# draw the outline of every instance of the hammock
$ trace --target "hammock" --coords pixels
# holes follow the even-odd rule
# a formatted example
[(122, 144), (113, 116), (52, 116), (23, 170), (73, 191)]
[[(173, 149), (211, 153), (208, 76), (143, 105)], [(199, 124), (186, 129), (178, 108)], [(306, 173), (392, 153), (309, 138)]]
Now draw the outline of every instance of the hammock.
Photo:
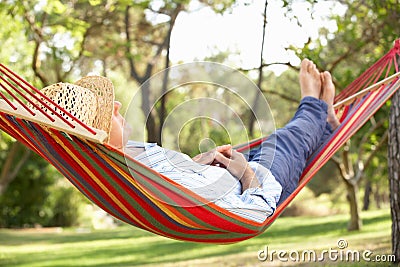
[[(39, 96), (46, 98), (36, 89), (5, 66), (0, 63), (0, 128), (37, 153), (53, 165), (76, 187), (95, 204), (120, 220), (150, 232), (174, 239), (197, 242), (216, 243), (232, 243), (248, 239), (262, 233), (281, 213), (313, 176), (334, 154), (392, 95), (400, 86), (398, 67), (396, 58), (400, 53), (400, 42), (398, 39), (391, 50), (337, 96), (335, 100), (335, 108), (341, 124), (332, 135), (309, 160), (300, 180), (298, 188), (280, 205), (272, 216), (261, 224), (241, 217), (211, 203), (182, 186), (150, 169), (119, 151), (102, 143), (107, 136), (104, 132), (90, 128), (65, 111), (71, 119), (66, 120), (55, 112), (52, 116), (41, 110), (35, 110), (36, 106), (30, 99)], [(260, 145), (263, 139), (258, 139), (249, 144), (237, 146), (238, 150), (243, 151), (255, 148)], [(393, 71), (397, 74), (389, 76)]]

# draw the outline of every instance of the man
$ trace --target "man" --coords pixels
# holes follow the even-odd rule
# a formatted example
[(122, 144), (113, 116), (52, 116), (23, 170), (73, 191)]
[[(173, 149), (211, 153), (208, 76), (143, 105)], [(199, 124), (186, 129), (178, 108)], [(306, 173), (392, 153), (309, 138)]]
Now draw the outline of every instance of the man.
[[(124, 140), (129, 134), (129, 127), (120, 113), (121, 103), (114, 101), (113, 87), (111, 81), (104, 77), (92, 76), (84, 77), (74, 85), (65, 86), (57, 84), (44, 89), (43, 93), (67, 89), (74, 90), (75, 95), (84, 90), (89, 89), (98, 98), (96, 107), (87, 107), (96, 111), (92, 122), (88, 117), (87, 124), (109, 132), (108, 143), (115, 148), (123, 149), (124, 153), (152, 169), (198, 194), (205, 199), (247, 219), (262, 222), (274, 212), (277, 205), (287, 198), (297, 187), (299, 178), (309, 157), (331, 133), (339, 124), (333, 109), (333, 102), (335, 91), (331, 76), (328, 72), (320, 73), (313, 62), (306, 59), (301, 62), (300, 77), (301, 101), (299, 107), (292, 120), (283, 128), (277, 130), (263, 142), (259, 148), (251, 151), (249, 155), (245, 155), (236, 151), (229, 145), (220, 146), (208, 152), (198, 155), (191, 159), (187, 155), (160, 147), (156, 144), (146, 143)], [(76, 102), (75, 106), (80, 110), (84, 108)], [(63, 95), (67, 92), (62, 92), (58, 95)], [(72, 104), (66, 108), (71, 109)]]
[(261, 222), (273, 214), (277, 205), (287, 198), (297, 186), (299, 178), (309, 157), (339, 124), (334, 112), (333, 105), (335, 90), (331, 76), (328, 72), (320, 73), (313, 62), (306, 59), (301, 62), (300, 77), (301, 103), (293, 119), (283, 128), (278, 130), (262, 143), (260, 148), (247, 155), (238, 152), (229, 145), (224, 145), (205, 153), (195, 156), (192, 160), (186, 155), (159, 147), (155, 144), (148, 144), (129, 141), (126, 146), (122, 137), (124, 129), (124, 119), (119, 112), (121, 106), (120, 102), (115, 102), (109, 143), (118, 148), (124, 148), (124, 152), (149, 167), (222, 207), (251, 220)]

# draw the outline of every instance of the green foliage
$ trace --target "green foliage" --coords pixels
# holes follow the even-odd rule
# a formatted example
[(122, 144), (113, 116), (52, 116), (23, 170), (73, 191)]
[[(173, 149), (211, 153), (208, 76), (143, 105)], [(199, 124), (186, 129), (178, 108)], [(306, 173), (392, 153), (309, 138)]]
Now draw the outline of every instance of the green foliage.
[(50, 165), (43, 159), (34, 153), (20, 171), (15, 179), (10, 183), (8, 188), (4, 194), (0, 195), (0, 227), (22, 227), (38, 225), (47, 226), (68, 226), (77, 225), (80, 218), (80, 208), (83, 198), (75, 189), (70, 186), (66, 187), (62, 176)]
[[(187, 117), (186, 114), (203, 114), (204, 109), (215, 110), (214, 101), (218, 101), (219, 105), (227, 105), (241, 115), (245, 113), (239, 102), (232, 93), (220, 90), (221, 94), (217, 94), (214, 86), (207, 86), (203, 84), (194, 85), (188, 86), (183, 86), (172, 91), (167, 94), (167, 103), (166, 108), (168, 119), (167, 125), (172, 125), (177, 127), (164, 126), (162, 134), (164, 138), (163, 143), (164, 146), (179, 150), (191, 156), (198, 154), (219, 145), (228, 144), (236, 144), (247, 141), (244, 137), (245, 133), (239, 131), (244, 129), (238, 129), (236, 122), (231, 120), (233, 115), (221, 114), (220, 120), (214, 120), (211, 118), (200, 116), (186, 122)], [(207, 99), (202, 103), (198, 102), (194, 105), (187, 105), (191, 100), (201, 98)]]
[(347, 9), (344, 16), (332, 15), (331, 19), (336, 20), (337, 30), (333, 32), (331, 30), (322, 28), (319, 33), (318, 39), (309, 41), (303, 49), (297, 50), (297, 53), (301, 58), (308, 57), (315, 61), (320, 68), (328, 70), (332, 72), (335, 78), (337, 89), (341, 90), (369, 66), (371, 65), (392, 47), (393, 43), (399, 36), (396, 30), (400, 25), (400, 7), (396, 0), (388, 1), (377, 1), (371, 0), (359, 2), (355, 2), (351, 0), (340, 1)]
[(336, 189), (337, 189), (341, 182), (338, 178), (339, 174), (339, 171), (335, 165), (331, 162), (327, 162), (315, 175), (313, 179), (307, 184), (307, 186), (314, 194), (317, 197), (324, 193), (329, 194), (330, 194)]
[(191, 122), (183, 128), (179, 135), (179, 146), (182, 152), (192, 157), (200, 153), (208, 151), (220, 145), (228, 144), (232, 143), (229, 134), (226, 130), (216, 123), (211, 120), (207, 119), (198, 119)]
[(70, 186), (61, 185), (58, 183), (52, 187), (52, 193), (49, 197), (47, 203), (46, 203), (49, 208), (48, 212), (51, 214), (51, 217), (45, 226), (75, 226), (79, 225), (81, 216), (81, 209), (83, 204), (87, 202), (83, 195), (74, 188)]
[(0, 55), (0, 62), (8, 66), (12, 67), (13, 70), (24, 75), (28, 79), (32, 79), (32, 82), (34, 82), (33, 77), (33, 72), (29, 70), (27, 66), (31, 65), (30, 56), (33, 52), (33, 46), (29, 42), (29, 36), (26, 34), (24, 26), (20, 19), (17, 19), (9, 13), (0, 0), (0, 15), (2, 19), (0, 21), (0, 40), (1, 44)]
[(35, 155), (25, 165), (20, 171), (17, 177), (9, 186), (8, 190), (0, 196), (0, 227), (21, 227), (27, 225), (42, 224), (46, 224), (50, 218), (46, 208), (45, 204), (50, 193), (49, 190), (49, 186), (54, 183), (55, 177), (51, 173), (49, 165), (42, 159), (39, 156)]
[(199, 1), (211, 7), (215, 12), (219, 13), (223, 13), (227, 11), (231, 10), (232, 6), (238, 1), (235, 0), (201, 0)]
[[(38, 225), (49, 226), (67, 226), (76, 225), (80, 218), (79, 209), (83, 197), (70, 186), (66, 187), (64, 178), (50, 165), (43, 159), (35, 154), (31, 154), (17, 174), (16, 178), (9, 183), (5, 192), (0, 195), (0, 227), (21, 227)], [(4, 164), (8, 156), (9, 147), (12, 146), (15, 140), (3, 132), (0, 132), (0, 167)], [(18, 154), (26, 153), (19, 148)], [(18, 157), (13, 160), (19, 160)], [(16, 161), (13, 165), (17, 165)]]
[[(298, 72), (289, 69), (277, 77), (272, 73), (264, 73), (265, 77), (264, 82), (260, 87), (265, 91), (264, 95), (268, 102), (271, 108), (275, 122), (276, 128), (281, 128), (290, 120), (297, 109), (300, 98), (300, 94), (298, 78)], [(291, 100), (284, 99), (286, 98)]]

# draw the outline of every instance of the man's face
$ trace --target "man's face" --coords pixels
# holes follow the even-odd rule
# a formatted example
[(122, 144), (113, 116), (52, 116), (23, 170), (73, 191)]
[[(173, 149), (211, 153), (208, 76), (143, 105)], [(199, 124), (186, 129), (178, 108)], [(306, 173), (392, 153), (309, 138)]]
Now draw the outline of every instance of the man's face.
[(122, 105), (120, 102), (116, 101), (114, 103), (114, 108), (112, 118), (110, 134), (109, 140), (109, 144), (114, 147), (119, 148), (123, 148), (126, 144), (128, 140), (128, 138), (132, 131), (131, 127), (128, 125), (123, 117), (120, 113), (120, 109)]

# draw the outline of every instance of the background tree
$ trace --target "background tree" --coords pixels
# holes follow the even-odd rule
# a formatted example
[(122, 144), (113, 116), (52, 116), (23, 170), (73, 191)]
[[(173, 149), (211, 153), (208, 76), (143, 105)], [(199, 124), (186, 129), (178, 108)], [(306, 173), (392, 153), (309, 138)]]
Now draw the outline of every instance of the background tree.
[[(388, 162), (389, 160), (390, 204), (391, 208), (392, 226), (392, 252), (396, 258), (396, 262), (399, 263), (400, 261), (400, 150), (399, 152), (400, 145), (400, 141), (398, 132), (400, 128), (400, 93), (398, 90), (392, 98), (392, 103), (390, 111), (389, 139)], [(398, 58), (398, 62), (400, 62), (400, 58)]]
[[(147, 141), (161, 144), (161, 135), (160, 130), (157, 126), (157, 123), (162, 126), (165, 113), (165, 101), (161, 110), (158, 115), (151, 105), (150, 96), (151, 86), (150, 82), (144, 83), (157, 71), (156, 67), (160, 64), (163, 51), (167, 51), (165, 67), (169, 67), (169, 48), (172, 31), (177, 17), (184, 8), (188, 1), (164, 1), (162, 6), (157, 9), (154, 8), (151, 1), (144, 4), (133, 6), (127, 6), (125, 12), (125, 27), (127, 58), (130, 72), (130, 77), (135, 80), (138, 84), (144, 84), (141, 88), (142, 110), (146, 117)], [(142, 13), (138, 22), (141, 25), (132, 29), (131, 16), (131, 11), (132, 7), (141, 9)], [(145, 11), (151, 12), (153, 16), (167, 16), (167, 22), (155, 24), (148, 22)], [(133, 52), (133, 43), (132, 36), (136, 37), (135, 52)], [(140, 64), (144, 70), (141, 75), (138, 70)], [(161, 121), (156, 120), (159, 114)], [(140, 58), (146, 56), (146, 61)]]
[[(264, 63), (264, 59), (263, 57), (264, 53), (264, 49), (266, 36), (267, 16), (268, 0), (266, 0), (264, 6), (263, 17), (262, 38), (260, 53), (260, 65), (258, 69), (258, 75), (257, 84), (258, 88), (261, 88), (262, 83), (263, 83), (264, 71), (263, 72), (265, 66)], [(252, 107), (252, 112), (249, 113), (248, 126), (249, 136), (254, 139), (254, 123), (256, 119), (256, 118), (255, 114), (258, 108), (257, 103), (258, 103), (257, 99), (261, 96), (261, 91), (257, 91), (257, 93), (253, 102)]]
[(31, 151), (25, 148), (21, 143), (13, 141), (6, 137), (4, 133), (1, 134), (0, 142), (4, 143), (2, 146), (4, 149), (1, 154), (3, 154), (2, 157), (4, 160), (2, 164), (2, 168), (0, 174), (0, 196), (6, 191), (9, 185), (17, 176), (22, 168), (29, 159)]

